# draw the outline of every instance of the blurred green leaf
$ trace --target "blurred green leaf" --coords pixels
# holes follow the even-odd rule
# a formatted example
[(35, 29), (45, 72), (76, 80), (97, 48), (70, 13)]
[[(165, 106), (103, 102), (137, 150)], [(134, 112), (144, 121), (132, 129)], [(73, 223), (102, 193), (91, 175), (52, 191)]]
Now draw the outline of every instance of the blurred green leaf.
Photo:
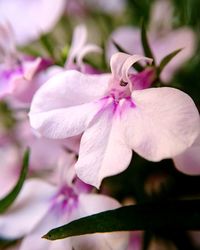
[(15, 186), (10, 192), (10, 193), (6, 195), (3, 199), (0, 200), (0, 213), (6, 212), (4, 211), (14, 202), (18, 195), (22, 187), (28, 172), (29, 157), (30, 153), (28, 148), (24, 154), (22, 166), (21, 172), (19, 177), (18, 181)]
[(49, 36), (50, 35), (45, 34), (41, 36), (40, 39), (41, 44), (47, 52), (52, 59), (55, 59), (54, 51), (54, 47), (52, 41)]
[(95, 233), (104, 232), (122, 231), (139, 230), (173, 230), (171, 229), (180, 230), (200, 230), (200, 200), (182, 200), (180, 201), (175, 201), (161, 202), (129, 206), (122, 207), (114, 210), (107, 211), (97, 214), (89, 216), (73, 221), (63, 226), (53, 229), (42, 237), (51, 240), (55, 240), (73, 236)]
[(181, 48), (179, 49), (178, 49), (172, 52), (166, 56), (162, 59), (159, 66), (158, 67), (158, 71), (157, 69), (158, 76), (160, 75), (162, 71), (169, 62), (183, 49)]
[(0, 238), (0, 248), (1, 250), (6, 249), (8, 249), (6, 248), (17, 243), (17, 240), (11, 239), (7, 240), (9, 239), (6, 239)]
[(142, 21), (141, 30), (141, 40), (145, 56), (146, 56), (153, 59), (153, 60), (152, 64), (155, 65), (155, 58), (151, 49), (149, 43), (147, 35), (146, 28), (144, 22), (145, 21)]

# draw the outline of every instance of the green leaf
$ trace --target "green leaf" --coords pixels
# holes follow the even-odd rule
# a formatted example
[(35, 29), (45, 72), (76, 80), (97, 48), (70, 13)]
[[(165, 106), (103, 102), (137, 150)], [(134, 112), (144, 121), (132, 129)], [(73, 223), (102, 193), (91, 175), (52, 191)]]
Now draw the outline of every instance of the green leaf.
[(0, 200), (0, 213), (6, 212), (4, 211), (14, 202), (18, 195), (22, 187), (24, 182), (27, 175), (28, 170), (29, 158), (30, 153), (28, 148), (24, 154), (22, 166), (21, 172), (19, 177), (18, 181), (15, 186), (10, 192), (10, 193), (6, 195), (3, 199)]
[(17, 243), (17, 240), (13, 239), (6, 239), (0, 238), (0, 248), (1, 250), (5, 249), (10, 246)]
[(179, 49), (178, 49), (172, 52), (166, 56), (162, 59), (159, 66), (158, 67), (157, 71), (158, 77), (162, 71), (169, 62), (183, 49), (181, 48)]
[(52, 42), (49, 36), (50, 35), (44, 34), (40, 37), (40, 41), (42, 45), (47, 52), (51, 58), (55, 59), (54, 51), (54, 47)]
[(151, 64), (155, 65), (155, 58), (152, 51), (150, 46), (149, 43), (147, 35), (146, 28), (144, 22), (145, 21), (142, 21), (141, 34), (141, 40), (145, 56), (146, 56), (153, 59), (153, 63)]
[[(133, 68), (137, 71), (140, 72), (144, 70), (144, 67), (138, 62), (137, 62), (133, 64)], [(123, 53), (130, 54), (127, 52), (118, 44), (112, 39), (112, 42), (118, 51)]]
[(42, 237), (51, 240), (55, 240), (73, 236), (102, 232), (124, 231), (137, 230), (173, 230), (171, 229), (180, 230), (200, 230), (200, 200), (182, 200), (180, 201), (171, 201), (159, 203), (153, 203), (129, 206), (122, 207), (114, 210), (107, 211), (97, 214), (85, 217), (71, 222), (63, 226), (53, 229)]

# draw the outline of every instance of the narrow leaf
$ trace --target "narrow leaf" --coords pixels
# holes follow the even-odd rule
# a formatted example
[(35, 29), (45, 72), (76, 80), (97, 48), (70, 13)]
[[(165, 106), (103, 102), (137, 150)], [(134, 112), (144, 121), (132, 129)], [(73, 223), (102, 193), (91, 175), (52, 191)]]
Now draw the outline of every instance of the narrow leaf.
[(28, 169), (29, 157), (30, 153), (28, 148), (24, 154), (22, 166), (21, 172), (19, 177), (18, 181), (15, 186), (10, 192), (10, 193), (6, 195), (3, 199), (0, 200), (0, 213), (2, 213), (14, 202), (18, 195), (22, 187), (24, 182), (27, 175)]
[(149, 43), (147, 35), (146, 28), (144, 22), (145, 21), (142, 21), (141, 34), (141, 40), (145, 56), (146, 56), (153, 59), (153, 63), (151, 64), (155, 65), (155, 58), (152, 51), (150, 46)]
[(162, 71), (169, 62), (183, 49), (181, 48), (182, 49), (178, 49), (169, 54), (162, 59), (158, 68), (157, 73), (158, 71), (158, 77)]
[(50, 40), (48, 35), (46, 34), (45, 34), (40, 37), (40, 41), (42, 45), (47, 52), (51, 58), (55, 59), (54, 50), (53, 44), (52, 44), (51, 40)]
[[(144, 70), (144, 67), (138, 62), (137, 62), (133, 64), (133, 68), (137, 71), (140, 72)], [(125, 51), (122, 47), (113, 40), (112, 41), (112, 42), (118, 51), (124, 53), (129, 54), (129, 53)]]
[(171, 229), (179, 230), (200, 230), (200, 200), (183, 200), (181, 201), (173, 201), (158, 203), (143, 204), (139, 205), (121, 207), (121, 208), (104, 212), (90, 216), (85, 217), (71, 222), (63, 226), (53, 229), (42, 237), (51, 240), (55, 240), (73, 236), (95, 233), (104, 232), (122, 231), (139, 230), (173, 230)]

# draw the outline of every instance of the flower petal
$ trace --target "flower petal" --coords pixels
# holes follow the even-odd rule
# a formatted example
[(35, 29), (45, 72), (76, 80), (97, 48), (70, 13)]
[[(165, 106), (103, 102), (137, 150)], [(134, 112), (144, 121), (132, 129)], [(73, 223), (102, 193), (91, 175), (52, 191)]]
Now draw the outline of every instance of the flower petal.
[(30, 232), (42, 218), (46, 213), (49, 209), (50, 199), (53, 195), (55, 191), (54, 187), (48, 184), (38, 180), (32, 179), (27, 181), (26, 181), (22, 189), (22, 190), (14, 204), (8, 209), (6, 213), (0, 216), (0, 236), (2, 237), (16, 239), (14, 238), (19, 238)]
[(131, 82), (128, 75), (129, 70), (133, 64), (141, 60), (145, 60), (151, 62), (152, 62), (152, 59), (150, 58), (135, 54), (136, 55), (130, 55), (125, 53), (119, 52), (117, 53), (116, 53), (112, 56), (110, 61), (111, 71), (113, 75), (113, 77), (117, 80), (122, 80), (125, 82)]
[(75, 166), (78, 177), (85, 182), (94, 186), (99, 187), (103, 178), (109, 176), (117, 174), (121, 172), (126, 169), (131, 159), (132, 152), (126, 145), (126, 143), (122, 135), (120, 125), (120, 121), (118, 116), (113, 116), (113, 107), (110, 105), (99, 114), (92, 122), (89, 127), (85, 132), (82, 137), (80, 146), (79, 157), (78, 161)]
[(106, 49), (106, 56), (107, 62), (109, 62), (111, 57), (114, 53), (118, 52), (117, 48), (114, 45), (112, 41), (113, 40), (121, 47), (127, 52), (130, 54), (136, 54), (143, 55), (143, 49), (141, 44), (141, 40), (140, 31), (138, 28), (134, 28), (130, 26), (122, 26), (118, 28), (111, 34), (111, 37), (108, 42)]
[(84, 66), (83, 60), (86, 55), (90, 53), (102, 53), (102, 49), (98, 46), (94, 44), (88, 44), (86, 45), (80, 50), (78, 55), (77, 56), (77, 65), (81, 67), (83, 64)]
[(58, 73), (41, 86), (41, 87), (34, 96), (33, 101), (31, 107), (31, 113), (42, 112), (60, 108), (65, 108), (71, 106), (78, 105), (89, 102), (93, 101), (103, 96), (107, 90), (110, 77), (110, 74), (94, 75), (86, 75), (74, 70), (69, 70), (64, 72)]
[(93, 118), (100, 108), (98, 104), (94, 103), (88, 103), (84, 104), (67, 108), (62, 108), (44, 112), (36, 113), (30, 113), (30, 122), (32, 127), (38, 131), (41, 135), (49, 138), (58, 139), (62, 139), (73, 136), (81, 134), (88, 126), (90, 122)]
[(22, 243), (20, 247), (20, 250), (26, 250), (28, 249), (33, 250), (37, 249), (38, 250), (65, 250), (67, 249), (72, 250), (70, 239), (66, 239), (57, 241), (48, 241), (45, 239), (40, 238), (46, 233), (53, 228), (60, 226), (66, 223), (66, 220), (62, 219), (62, 222), (61, 219), (63, 215), (55, 210), (49, 210), (47, 214), (45, 216), (36, 226), (22, 241)]
[(110, 74), (106, 74), (98, 76), (96, 75), (85, 75), (77, 71), (65, 71), (67, 72), (58, 73), (43, 85), (34, 96), (29, 116), (30, 116), (30, 122), (32, 127), (40, 132), (44, 136), (52, 138), (64, 138), (80, 134), (85, 130), (93, 117), (99, 109), (98, 103), (88, 103), (91, 101), (95, 100), (103, 95), (107, 90)]
[(79, 53), (79, 52), (84, 46), (87, 40), (87, 35), (88, 37), (87, 30), (87, 29), (85, 25), (78, 25), (74, 30), (72, 40), (70, 49), (66, 63), (66, 67), (71, 64)]
[(197, 46), (195, 33), (190, 29), (186, 27), (183, 27), (170, 32), (163, 36), (158, 39), (156, 35), (152, 33), (151, 39), (152, 49), (156, 58), (156, 61), (159, 62), (161, 61), (163, 57), (176, 50), (182, 48), (182, 51), (176, 55), (164, 69), (162, 73), (161, 74), (162, 79), (166, 82), (169, 82), (172, 78), (176, 70), (180, 68), (186, 61), (190, 59), (195, 52)]
[(177, 169), (186, 174), (191, 175), (200, 175), (200, 136), (199, 136), (193, 145), (181, 154), (173, 158), (173, 160)]
[(132, 93), (132, 99), (136, 106), (125, 111), (122, 116), (124, 131), (128, 145), (140, 155), (145, 158), (152, 161), (158, 161), (165, 158), (170, 158), (183, 152), (186, 148), (190, 147), (200, 132), (199, 127), (200, 120), (198, 112), (192, 100), (188, 95), (181, 91), (173, 88), (163, 87), (165, 88), (154, 88), (142, 90), (137, 90)]

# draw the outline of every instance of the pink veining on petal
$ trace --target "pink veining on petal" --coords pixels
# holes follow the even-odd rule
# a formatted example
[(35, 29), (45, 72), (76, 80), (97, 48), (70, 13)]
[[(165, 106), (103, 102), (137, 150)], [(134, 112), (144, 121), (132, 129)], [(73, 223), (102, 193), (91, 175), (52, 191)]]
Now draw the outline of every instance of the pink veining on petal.
[(72, 210), (77, 207), (78, 195), (74, 190), (73, 188), (66, 186), (68, 185), (63, 185), (58, 191), (52, 198), (52, 202), (51, 207), (52, 210), (61, 210), (60, 212), (66, 211), (69, 213), (71, 213)]

